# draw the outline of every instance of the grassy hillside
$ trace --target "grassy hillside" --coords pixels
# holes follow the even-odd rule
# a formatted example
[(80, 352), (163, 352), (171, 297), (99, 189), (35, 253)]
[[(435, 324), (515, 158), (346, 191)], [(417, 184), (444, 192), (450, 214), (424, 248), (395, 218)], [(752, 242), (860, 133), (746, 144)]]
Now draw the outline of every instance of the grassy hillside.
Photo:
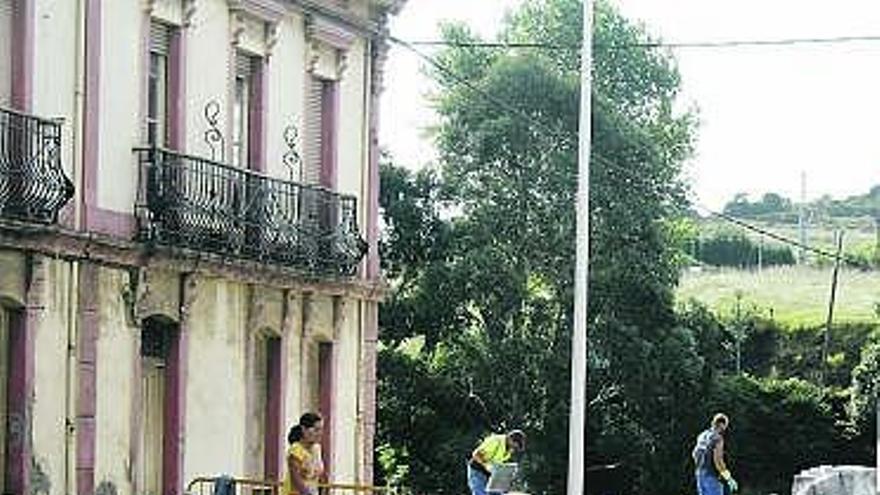
[[(745, 310), (749, 308), (793, 326), (808, 326), (824, 324), (827, 314), (831, 280), (831, 268), (792, 267), (767, 268), (761, 272), (729, 269), (704, 269), (700, 271), (688, 271), (682, 275), (676, 299), (681, 303), (692, 298), (702, 302), (722, 314), (733, 315), (738, 291), (741, 295), (741, 307)], [(880, 271), (866, 272), (842, 269), (839, 277), (837, 297), (834, 314), (835, 321), (863, 322), (877, 320), (873, 305), (880, 303)]]

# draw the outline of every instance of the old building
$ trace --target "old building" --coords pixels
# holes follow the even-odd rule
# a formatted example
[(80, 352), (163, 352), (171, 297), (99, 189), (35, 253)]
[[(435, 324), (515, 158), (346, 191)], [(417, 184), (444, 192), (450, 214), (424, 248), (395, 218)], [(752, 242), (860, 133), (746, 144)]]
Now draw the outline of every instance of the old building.
[(377, 107), (385, 45), (385, 24), (403, 0), (0, 0), (0, 412), (7, 427), (0, 430), (0, 485), (5, 493), (99, 493), (176, 494), (194, 477), (223, 474), (276, 480), (282, 473), (286, 430), (304, 410), (318, 410), (325, 416), (324, 456), (333, 480), (369, 483), (372, 470), (377, 301), (381, 295), (377, 247), (378, 190)]

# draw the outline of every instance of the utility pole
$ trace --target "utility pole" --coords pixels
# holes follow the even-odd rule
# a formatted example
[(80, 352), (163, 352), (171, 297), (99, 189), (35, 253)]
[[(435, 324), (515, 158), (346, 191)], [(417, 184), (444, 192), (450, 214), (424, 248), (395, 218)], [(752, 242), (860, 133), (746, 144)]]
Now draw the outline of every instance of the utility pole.
[(764, 241), (763, 236), (761, 236), (758, 243), (757, 250), (757, 266), (758, 274), (761, 275), (763, 268), (763, 249)]
[(736, 295), (734, 328), (736, 344), (736, 374), (740, 376), (742, 371), (741, 360), (741, 343), (743, 339), (743, 329), (741, 313), (741, 308), (742, 292), (737, 290)]
[(589, 242), (589, 179), (591, 144), (591, 92), (593, 0), (583, 0), (583, 26), (581, 56), (581, 76), (579, 124), (578, 185), (576, 200), (576, 254), (574, 308), (574, 325), (572, 338), (571, 391), (569, 430), (569, 460), (567, 486), (567, 495), (585, 495), (585, 443), (587, 368), (587, 329)]
[(828, 358), (830, 339), (830, 335), (833, 317), (833, 312), (835, 301), (839, 270), (841, 259), (843, 240), (843, 231), (837, 230), (837, 247), (834, 267), (832, 276), (832, 280), (826, 324), (822, 354), (822, 382), (824, 385), (828, 364)]
[(806, 261), (806, 252), (803, 246), (805, 246), (807, 241), (806, 228), (806, 171), (801, 171), (801, 191), (798, 215), (798, 223), (799, 241), (802, 247), (799, 248), (798, 264), (804, 264)]
[(874, 261), (875, 265), (880, 266), (880, 211), (875, 211), (874, 216), (875, 245), (874, 254)]

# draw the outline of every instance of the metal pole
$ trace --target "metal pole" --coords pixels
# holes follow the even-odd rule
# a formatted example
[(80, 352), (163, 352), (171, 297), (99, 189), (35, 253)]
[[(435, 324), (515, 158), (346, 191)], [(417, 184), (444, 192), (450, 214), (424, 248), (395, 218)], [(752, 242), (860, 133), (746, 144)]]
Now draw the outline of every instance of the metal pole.
[(585, 421), (586, 417), (587, 343), (587, 324), (589, 241), (589, 167), (591, 144), (591, 88), (593, 0), (583, 0), (583, 38), (581, 54), (581, 78), (579, 136), (578, 187), (576, 201), (576, 253), (574, 311), (574, 326), (572, 340), (571, 383), (571, 398), (569, 432), (569, 457), (567, 495), (583, 495), (585, 486)]
[(832, 280), (826, 324), (822, 354), (822, 365), (820, 369), (822, 370), (822, 383), (825, 383), (828, 365), (828, 360), (830, 340), (830, 335), (833, 318), (833, 312), (835, 303), (837, 284), (838, 286), (838, 276), (842, 254), (843, 238), (843, 231), (837, 231), (837, 248), (834, 268), (833, 271)]

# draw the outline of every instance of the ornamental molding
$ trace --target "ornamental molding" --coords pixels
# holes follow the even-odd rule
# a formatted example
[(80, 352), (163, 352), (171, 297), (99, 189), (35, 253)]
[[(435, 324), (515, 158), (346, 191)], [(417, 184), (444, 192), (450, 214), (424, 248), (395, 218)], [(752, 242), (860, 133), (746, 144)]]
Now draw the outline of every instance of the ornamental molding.
[(265, 22), (278, 23), (287, 13), (287, 8), (284, 2), (277, 0), (227, 0), (228, 7), (231, 12), (244, 12)]
[(333, 53), (334, 58), (336, 79), (342, 79), (348, 64), (348, 54), (351, 47), (359, 35), (341, 24), (322, 17), (310, 15), (306, 17), (307, 63), (307, 70), (310, 74), (314, 72), (322, 55), (327, 52)]

